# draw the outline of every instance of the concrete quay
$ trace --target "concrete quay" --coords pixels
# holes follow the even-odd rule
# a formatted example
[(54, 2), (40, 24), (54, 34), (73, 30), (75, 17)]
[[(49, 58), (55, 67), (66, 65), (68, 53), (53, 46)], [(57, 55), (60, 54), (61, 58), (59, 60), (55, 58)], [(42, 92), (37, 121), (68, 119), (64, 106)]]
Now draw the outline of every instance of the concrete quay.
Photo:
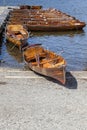
[(4, 28), (5, 22), (6, 19), (8, 15), (10, 10), (13, 8), (17, 8), (17, 6), (0, 6), (0, 34), (1, 34)]
[(9, 12), (9, 10), (7, 6), (6, 7), (4, 6), (2, 7), (1, 5), (0, 10), (0, 32), (1, 34), (4, 28), (5, 21)]
[(8, 67), (6, 68), (2, 68), (1, 66), (0, 71), (0, 130), (87, 130), (87, 71), (68, 72), (67, 75), (67, 81), (65, 86), (63, 86), (56, 81), (36, 74), (33, 72), (29, 70), (21, 69), (12, 69)]

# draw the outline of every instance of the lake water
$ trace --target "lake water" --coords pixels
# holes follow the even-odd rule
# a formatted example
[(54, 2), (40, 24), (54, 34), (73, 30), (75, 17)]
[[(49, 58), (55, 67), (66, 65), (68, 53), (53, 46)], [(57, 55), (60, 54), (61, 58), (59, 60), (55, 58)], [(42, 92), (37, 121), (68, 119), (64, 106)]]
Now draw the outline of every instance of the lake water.
[[(84, 27), (82, 31), (77, 31), (52, 32), (48, 33), (44, 32), (36, 32), (38, 33), (32, 32), (33, 36), (34, 37), (29, 38), (28, 41), (30, 43), (42, 43), (42, 45), (46, 48), (51, 50), (59, 54), (61, 53), (62, 56), (66, 59), (67, 63), (67, 69), (68, 71), (73, 70), (87, 70), (87, 26), (85, 27)], [(35, 0), (31, 1), (25, 0), (4, 0), (0, 2), (1, 7), (2, 5), (6, 6), (7, 5), (19, 5), (23, 4), (34, 5), (42, 5), (44, 9), (45, 8), (55, 8), (70, 15), (75, 17), (81, 21), (85, 21), (83, 22), (87, 23), (87, 1), (83, 0), (70, 0), (67, 2), (64, 0), (59, 1), (57, 0)], [(9, 44), (5, 44), (5, 42), (3, 38), (2, 45), (0, 45), (0, 59), (3, 59), (3, 61), (1, 64), (1, 66), (7, 66), (17, 68), (22, 68), (25, 66), (23, 60), (21, 53), (16, 49), (14, 47), (13, 51), (12, 48)], [(63, 53), (60, 52), (64, 51), (63, 52)]]

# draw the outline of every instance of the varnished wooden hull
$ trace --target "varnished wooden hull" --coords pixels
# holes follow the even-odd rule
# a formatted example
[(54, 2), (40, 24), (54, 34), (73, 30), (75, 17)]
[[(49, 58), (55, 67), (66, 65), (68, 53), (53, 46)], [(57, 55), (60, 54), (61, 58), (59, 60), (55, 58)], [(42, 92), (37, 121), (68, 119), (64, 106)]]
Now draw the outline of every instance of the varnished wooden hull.
[[(28, 34), (27, 30), (23, 28), (22, 29), (19, 28), (19, 29), (17, 27), (18, 25), (8, 25), (7, 27), (9, 27), (8, 29), (6, 28), (6, 34), (5, 35), (6, 35), (7, 42), (8, 41), (14, 44), (14, 46), (17, 46), (18, 48), (20, 48), (26, 44), (27, 44), (27, 40), (29, 36), (29, 34)], [(23, 34), (20, 33), (19, 35), (16, 35), (17, 32), (20, 32), (20, 31), (23, 32)], [(10, 27), (13, 27), (13, 30), (10, 30)], [(23, 25), (20, 25), (20, 27)], [(17, 28), (17, 30), (15, 28)], [(23, 29), (23, 30), (22, 30)]]
[[(39, 60), (39, 64), (37, 63), (37, 59), (35, 59), (37, 57), (32, 57), (33, 53), (35, 56), (35, 53), (38, 55), (39, 53), (39, 59), (40, 58), (43, 57), (40, 51), (40, 54), (39, 51), (39, 50), (36, 52), (34, 52), (30, 51), (29, 52), (29, 47), (27, 51), (27, 48), (24, 53), (24, 57), (25, 61), (28, 65), (29, 68), (35, 72), (45, 76), (47, 76), (57, 80), (63, 84), (67, 83), (66, 82), (66, 62), (64, 58), (62, 56), (58, 55), (57, 55), (53, 52), (45, 50), (44, 49), (44, 53), (46, 51), (46, 55), (48, 55), (50, 53), (49, 57), (50, 56), (52, 55), (52, 60), (51, 58), (47, 59), (46, 58), (48, 57), (44, 57), (42, 61)], [(32, 60), (29, 60), (29, 56), (30, 58)], [(36, 49), (38, 48), (32, 47)], [(38, 52), (38, 54), (36, 53)], [(43, 51), (42, 52), (43, 54)], [(33, 61), (34, 59), (34, 62)], [(36, 60), (36, 63), (35, 61)], [(56, 62), (58, 63), (55, 63)]]
[(45, 76), (47, 76), (57, 80), (61, 83), (64, 84), (66, 83), (66, 67), (67, 66), (63, 65), (59, 67), (51, 68), (44, 68), (36, 66), (32, 66), (29, 62), (28, 64), (28, 67), (35, 72)]
[(66, 25), (63, 24), (59, 25), (61, 24), (57, 25), (59, 24), (55, 25), (50, 25), (52, 24), (48, 25), (31, 25), (27, 24), (28, 29), (32, 31), (62, 31), (75, 30), (82, 30), (82, 29), (85, 25), (86, 24), (82, 23), (77, 25), (73, 24), (72, 25), (68, 24), (67, 25), (65, 24)]
[(9, 36), (6, 36), (6, 40), (9, 42), (14, 44), (15, 46), (20, 47), (21, 46), (21, 42), (18, 40)]
[(79, 23), (75, 24), (77, 23), (73, 24), (61, 24), (63, 23), (59, 24), (45, 24), (47, 23), (43, 24), (37, 24), (37, 21), (36, 24), (33, 22), (30, 24), (26, 23), (28, 22), (24, 23), (26, 22), (23, 23), (23, 21), (18, 21), (20, 22), (14, 21), (16, 22), (11, 21), (13, 22), (9, 22), (8, 24), (18, 24), (18, 23), (22, 25), (23, 24), (25, 24), (27, 26), (28, 30), (33, 31), (49, 31), (47, 32), (52, 31), (63, 31), (76, 30), (82, 30), (83, 28), (84, 26), (85, 28), (85, 23), (83, 22)]

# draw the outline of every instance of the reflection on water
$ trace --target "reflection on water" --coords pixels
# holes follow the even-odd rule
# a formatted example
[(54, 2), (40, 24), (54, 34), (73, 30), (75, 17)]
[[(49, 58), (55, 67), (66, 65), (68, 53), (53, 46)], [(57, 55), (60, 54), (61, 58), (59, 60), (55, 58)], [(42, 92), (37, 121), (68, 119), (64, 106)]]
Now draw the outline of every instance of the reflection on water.
[(22, 54), (17, 47), (16, 47), (12, 44), (8, 42), (6, 42), (6, 47), (8, 54), (12, 56), (18, 63), (22, 63), (23, 62), (23, 58)]
[(53, 32), (32, 32), (32, 34), (35, 38), (36, 35), (36, 37), (39, 36), (39, 37), (47, 35), (46, 36), (56, 35), (54, 36), (68, 36), (72, 37), (76, 35), (85, 35), (84, 30), (81, 30), (77, 31), (79, 30), (75, 31), (77, 30), (73, 31), (69, 30), (71, 31), (67, 31)]
[(22, 53), (18, 50), (18, 48), (12, 46), (15, 46), (11, 43), (4, 41), (7, 39), (3, 38), (2, 39), (0, 42), (0, 60), (1, 60), (0, 64), (1, 62), (0, 66), (3, 67), (18, 68), (23, 68), (24, 66)]

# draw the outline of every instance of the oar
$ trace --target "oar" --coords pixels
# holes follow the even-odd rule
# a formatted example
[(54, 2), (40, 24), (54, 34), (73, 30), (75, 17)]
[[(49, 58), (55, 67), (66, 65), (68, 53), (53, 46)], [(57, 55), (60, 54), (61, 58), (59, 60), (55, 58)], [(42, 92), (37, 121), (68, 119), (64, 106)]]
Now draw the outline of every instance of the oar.
[(43, 45), (41, 43), (38, 43), (30, 45), (27, 47), (33, 47)]
[(29, 48), (32, 47), (34, 47), (42, 45), (41, 43), (35, 43), (37, 44), (33, 44), (22, 47), (22, 51), (24, 51)]

